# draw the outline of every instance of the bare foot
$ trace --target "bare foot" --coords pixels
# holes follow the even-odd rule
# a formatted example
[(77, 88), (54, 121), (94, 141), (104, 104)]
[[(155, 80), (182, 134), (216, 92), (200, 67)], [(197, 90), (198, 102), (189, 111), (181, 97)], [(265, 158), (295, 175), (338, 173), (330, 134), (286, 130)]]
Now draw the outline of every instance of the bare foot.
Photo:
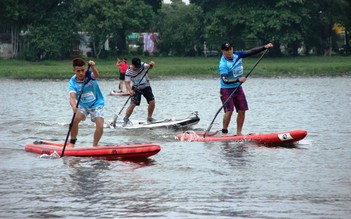
[(71, 143), (67, 143), (66, 146), (66, 147), (70, 148), (74, 148), (75, 145)]

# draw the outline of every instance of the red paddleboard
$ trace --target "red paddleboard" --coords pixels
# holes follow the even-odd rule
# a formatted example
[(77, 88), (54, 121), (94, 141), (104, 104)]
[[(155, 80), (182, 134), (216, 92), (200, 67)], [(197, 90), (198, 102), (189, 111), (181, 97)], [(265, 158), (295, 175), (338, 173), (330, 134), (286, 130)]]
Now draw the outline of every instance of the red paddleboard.
[(178, 135), (178, 139), (184, 141), (197, 141), (201, 142), (224, 141), (249, 141), (266, 144), (287, 143), (295, 142), (300, 140), (304, 138), (307, 134), (307, 130), (294, 130), (290, 131), (274, 133), (260, 134), (262, 133), (251, 134), (240, 136), (228, 136), (230, 135), (224, 136), (212, 136), (209, 134), (204, 137), (204, 134), (198, 134), (189, 132), (185, 132)]
[[(81, 147), (76, 147), (72, 148), (68, 147), (65, 148), (64, 156), (87, 157), (92, 157), (110, 159), (135, 159), (146, 158), (154, 155), (158, 153), (161, 149), (160, 145), (150, 144), (137, 144), (133, 145), (123, 145), (101, 146), (92, 147), (94, 146)], [(36, 141), (26, 145), (25, 148), (26, 151), (41, 154), (46, 154), (50, 155), (55, 152), (60, 156), (63, 148), (63, 144), (45, 141)]]

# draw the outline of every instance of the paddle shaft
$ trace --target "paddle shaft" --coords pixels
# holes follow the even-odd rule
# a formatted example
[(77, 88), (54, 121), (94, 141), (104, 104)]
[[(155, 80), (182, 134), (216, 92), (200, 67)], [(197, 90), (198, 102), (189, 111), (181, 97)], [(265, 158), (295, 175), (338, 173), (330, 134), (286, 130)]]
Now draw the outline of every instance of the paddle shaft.
[(117, 117), (120, 115), (127, 104), (129, 100), (130, 100), (132, 96), (130, 94), (128, 98), (121, 109), (117, 115)]
[[(131, 98), (132, 97), (130, 94), (128, 98), (121, 109), (118, 114), (114, 116), (114, 119), (112, 123), (113, 127), (116, 127), (116, 123), (117, 119), (124, 109), (128, 102)], [(142, 81), (148, 72), (149, 69), (148, 69), (139, 82), (136, 86), (139, 86)]]
[[(75, 120), (76, 112), (76, 111), (73, 113), (73, 114), (70, 125), (69, 124), (69, 128), (65, 141), (61, 154), (60, 158), (61, 157), (65, 156), (64, 155), (65, 150), (68, 140), (73, 124), (74, 118)], [(85, 77), (81, 90), (80, 94), (77, 100), (76, 106), (76, 110), (77, 110), (78, 110), (78, 108), (81, 98), (83, 92), (86, 84), (87, 83), (86, 78), (88, 77)], [(88, 66), (88, 70), (87, 68), (86, 75), (89, 72), (90, 66), (89, 64)]]
[[(216, 118), (220, 112), (224, 107), (225, 105), (234, 94), (237, 90), (242, 84), (244, 82), (240, 82), (238, 86), (230, 95), (218, 110), (213, 119), (211, 123), (204, 133), (204, 137), (206, 137), (208, 132), (209, 132), (212, 127), (213, 124)], [(266, 49), (262, 55), (260, 57), (255, 64), (251, 69), (249, 72), (245, 77), (246, 78), (248, 78), (252, 72), (264, 56), (267, 53), (268, 49)]]

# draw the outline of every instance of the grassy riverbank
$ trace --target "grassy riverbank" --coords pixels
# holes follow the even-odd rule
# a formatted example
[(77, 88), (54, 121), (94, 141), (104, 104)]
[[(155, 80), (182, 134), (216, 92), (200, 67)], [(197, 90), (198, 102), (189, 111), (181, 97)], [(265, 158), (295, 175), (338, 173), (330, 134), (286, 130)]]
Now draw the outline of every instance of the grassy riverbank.
[[(251, 77), (296, 76), (328, 76), (351, 75), (351, 56), (348, 57), (334, 56), (332, 57), (295, 57), (273, 58), (264, 57), (253, 72)], [(57, 61), (53, 61), (31, 62), (19, 60), (0, 60), (0, 78), (27, 79), (69, 79), (72, 75), (72, 67), (71, 60)], [(201, 57), (143, 57), (141, 61), (148, 62), (151, 60), (155, 61), (155, 68), (150, 72), (154, 77), (161, 76), (180, 76), (201, 75), (216, 76), (218, 73), (218, 65), (219, 57), (213, 57), (209, 58)], [(98, 69), (101, 74), (101, 78), (116, 78), (118, 70), (115, 65), (116, 60), (95, 60)], [(247, 58), (243, 60), (245, 71), (247, 73), (259, 58), (257, 56), (252, 58)], [(132, 57), (127, 57), (130, 63)]]

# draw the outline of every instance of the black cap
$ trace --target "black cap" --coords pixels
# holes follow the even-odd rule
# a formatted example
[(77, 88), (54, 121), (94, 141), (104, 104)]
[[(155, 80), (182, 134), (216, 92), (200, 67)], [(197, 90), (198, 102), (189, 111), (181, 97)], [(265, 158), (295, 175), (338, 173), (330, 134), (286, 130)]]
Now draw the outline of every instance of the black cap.
[(221, 47), (221, 50), (230, 50), (228, 49), (232, 48), (232, 44), (229, 42), (227, 41), (223, 43)]
[(133, 58), (132, 61), (132, 63), (135, 67), (140, 68), (141, 66), (141, 60), (138, 58)]

